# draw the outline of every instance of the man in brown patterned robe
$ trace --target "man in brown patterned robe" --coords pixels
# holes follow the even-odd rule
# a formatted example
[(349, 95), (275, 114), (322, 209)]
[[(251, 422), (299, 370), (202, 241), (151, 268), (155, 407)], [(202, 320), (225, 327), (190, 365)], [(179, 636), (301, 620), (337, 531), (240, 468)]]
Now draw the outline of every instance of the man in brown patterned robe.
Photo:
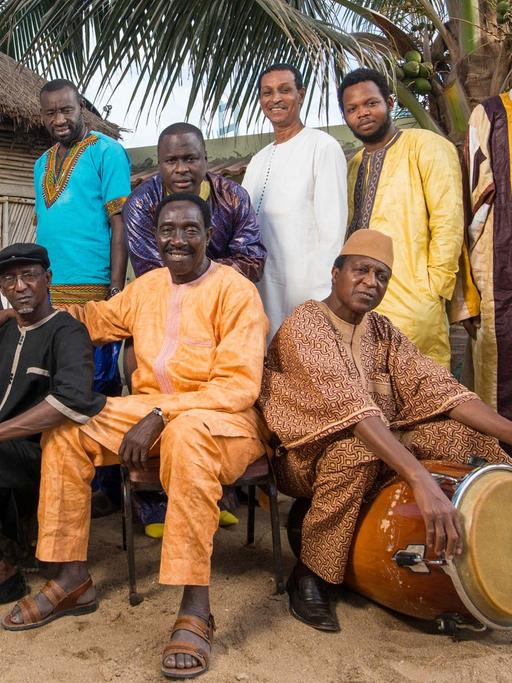
[(284, 453), (274, 461), (280, 490), (291, 496), (311, 498), (311, 507), (303, 522), (301, 557), (287, 583), (292, 614), (312, 627), (332, 631), (340, 630), (336, 615), (330, 608), (326, 583), (340, 584), (343, 580), (347, 559), (361, 503), (376, 480), (383, 464), (399, 473), (411, 487), (425, 521), (428, 546), (449, 558), (463, 551), (458, 513), (419, 460), (423, 458), (464, 462), (472, 455), (482, 456), (490, 462), (512, 462), (495, 439), (512, 444), (512, 423), (500, 416), (457, 382), (447, 370), (423, 354), (386, 318), (372, 311), (384, 297), (391, 274), (393, 256), (391, 239), (376, 230), (355, 231), (347, 241), (332, 270), (332, 293), (323, 302), (309, 301), (298, 307), (285, 321), (270, 345), (259, 403), (268, 424), (280, 440)]

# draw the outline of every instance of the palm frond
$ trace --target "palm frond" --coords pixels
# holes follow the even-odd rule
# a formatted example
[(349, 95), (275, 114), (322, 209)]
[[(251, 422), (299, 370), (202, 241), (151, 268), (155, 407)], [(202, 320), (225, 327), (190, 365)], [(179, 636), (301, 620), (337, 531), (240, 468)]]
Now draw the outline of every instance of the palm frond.
[(187, 110), (189, 114), (197, 99), (202, 99), (202, 115), (212, 115), (225, 95), (230, 103), (236, 102), (240, 118), (247, 111), (252, 118), (257, 110), (255, 92), (258, 73), (272, 62), (284, 61), (293, 63), (303, 70), (307, 81), (316, 78), (325, 97), (333, 68), (340, 73), (350, 60), (382, 67), (381, 56), (372, 41), (355, 39), (342, 28), (337, 3), (330, 0), (162, 0), (68, 0), (64, 3), (47, 0), (5, 0), (0, 5), (0, 48), (44, 75), (63, 74), (77, 81), (84, 89), (98, 72), (102, 74), (100, 92), (108, 87), (122, 87), (123, 77), (132, 68), (140, 75), (131, 97), (131, 104), (140, 94), (139, 114), (146, 105), (161, 111), (170, 98), (173, 89), (188, 72), (191, 77), (191, 87)]

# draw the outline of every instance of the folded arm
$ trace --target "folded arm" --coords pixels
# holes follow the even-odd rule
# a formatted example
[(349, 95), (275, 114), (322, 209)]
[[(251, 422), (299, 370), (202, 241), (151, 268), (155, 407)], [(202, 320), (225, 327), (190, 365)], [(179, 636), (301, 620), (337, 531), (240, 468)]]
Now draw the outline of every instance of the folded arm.
[(94, 367), (92, 349), (88, 336), (84, 328), (73, 323), (72, 327), (63, 328), (60, 334), (55, 337), (53, 344), (54, 355), (51, 362), (50, 384), (48, 393), (39, 403), (17, 416), (0, 423), (0, 441), (19, 438), (26, 438), (57, 426), (69, 419), (79, 424), (83, 424), (102, 409), (105, 403), (105, 397), (93, 391)]

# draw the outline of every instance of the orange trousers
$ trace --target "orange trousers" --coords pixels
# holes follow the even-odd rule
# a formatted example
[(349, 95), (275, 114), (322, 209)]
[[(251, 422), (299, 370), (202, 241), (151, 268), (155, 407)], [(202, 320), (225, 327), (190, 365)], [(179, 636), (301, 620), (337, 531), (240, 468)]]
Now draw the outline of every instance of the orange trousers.
[[(191, 411), (180, 415), (167, 424), (161, 435), (159, 449), (161, 461), (160, 479), (169, 499), (161, 553), (160, 583), (172, 585), (209, 585), (213, 537), (218, 526), (219, 512), (217, 504), (222, 495), (222, 484), (231, 484), (243, 474), (247, 467), (266, 451), (260, 439), (243, 436), (213, 436), (201, 417)], [(95, 466), (114, 464), (119, 461), (118, 456), (84, 433), (81, 426), (69, 422), (44, 434), (39, 509), (39, 531), (36, 555), (42, 561), (55, 562), (86, 561), (90, 524), (91, 485)]]

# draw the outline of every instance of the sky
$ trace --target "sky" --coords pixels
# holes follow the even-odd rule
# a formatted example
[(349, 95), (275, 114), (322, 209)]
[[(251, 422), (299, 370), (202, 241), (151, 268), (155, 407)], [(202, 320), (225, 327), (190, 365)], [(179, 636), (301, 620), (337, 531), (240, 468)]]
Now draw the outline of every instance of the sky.
[[(96, 77), (84, 93), (104, 116), (103, 107), (108, 104), (113, 105), (108, 119), (131, 131), (123, 133), (123, 143), (127, 148), (149, 146), (155, 145), (160, 131), (172, 123), (184, 120), (190, 87), (189, 82), (185, 81), (182, 85), (176, 86), (171, 99), (158, 117), (156, 111), (146, 108), (137, 125), (136, 123), (138, 104), (143, 96), (138, 96), (132, 107), (128, 109), (129, 101), (137, 80), (136, 76), (128, 74), (115, 93), (112, 94), (112, 89), (101, 96), (97, 94), (101, 76)], [(320, 99), (319, 90), (315, 86), (313, 102), (309, 114), (304, 122), (313, 127), (328, 125), (325, 110), (319, 117), (318, 110)], [(249, 126), (246, 119), (242, 122), (237, 132), (241, 135), (265, 132), (271, 132), (270, 124), (261, 118)], [(335, 86), (332, 82), (330, 90), (329, 105), (329, 125), (337, 125), (343, 122), (337, 106)], [(196, 104), (188, 121), (206, 131), (206, 124), (200, 120), (200, 104)], [(216, 118), (207, 137), (212, 138), (218, 137), (218, 122)]]

